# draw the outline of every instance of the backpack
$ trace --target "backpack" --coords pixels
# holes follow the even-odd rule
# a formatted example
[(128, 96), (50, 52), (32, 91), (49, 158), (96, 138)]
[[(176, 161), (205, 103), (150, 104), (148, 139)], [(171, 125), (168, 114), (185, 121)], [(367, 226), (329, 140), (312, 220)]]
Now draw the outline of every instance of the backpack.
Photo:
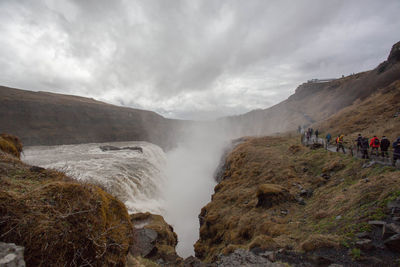
[(378, 138), (377, 137), (374, 141), (374, 145), (379, 145), (380, 143)]

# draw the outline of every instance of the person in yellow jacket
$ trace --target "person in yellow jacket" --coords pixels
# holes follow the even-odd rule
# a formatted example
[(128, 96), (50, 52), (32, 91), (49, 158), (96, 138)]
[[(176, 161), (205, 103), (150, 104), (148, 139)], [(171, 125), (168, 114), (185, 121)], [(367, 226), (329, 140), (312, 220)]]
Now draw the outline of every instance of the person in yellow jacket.
[(339, 151), (341, 148), (344, 154), (347, 152), (345, 152), (344, 143), (344, 136), (342, 133), (339, 137), (338, 135), (336, 142), (337, 140), (337, 147), (336, 152), (340, 152)]

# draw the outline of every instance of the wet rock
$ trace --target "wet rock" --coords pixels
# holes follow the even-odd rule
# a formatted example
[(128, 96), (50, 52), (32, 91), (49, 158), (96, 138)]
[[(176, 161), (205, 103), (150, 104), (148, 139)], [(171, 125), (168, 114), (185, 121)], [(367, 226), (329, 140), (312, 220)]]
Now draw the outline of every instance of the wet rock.
[(357, 247), (363, 250), (369, 250), (373, 248), (373, 245), (371, 240), (369, 239), (363, 239), (361, 240), (360, 240), (355, 243), (356, 247)]
[(143, 153), (143, 149), (140, 147), (134, 146), (136, 147), (124, 147), (120, 148), (115, 146), (107, 145), (103, 146), (98, 147), (104, 152), (107, 151), (111, 151), (126, 150), (130, 150), (137, 151), (141, 153)]
[(31, 172), (38, 172), (39, 173), (45, 170), (46, 169), (38, 166), (32, 166), (30, 169)]
[(237, 249), (232, 253), (226, 256), (222, 255), (219, 256), (217, 262), (216, 260), (216, 265), (219, 266), (223, 267), (240, 266), (245, 266), (260, 267), (264, 266), (269, 267), (284, 267), (285, 265), (281, 263), (273, 263), (263, 256), (259, 255), (256, 255), (252, 252), (241, 249)]
[(303, 189), (301, 190), (299, 195), (302, 197), (306, 197), (308, 198), (312, 196), (313, 194), (313, 190), (309, 189), (305, 190), (307, 189)]
[(383, 227), (386, 223), (385, 221), (373, 220), (375, 221), (369, 221), (368, 224), (371, 225), (379, 227)]
[(183, 266), (186, 267), (202, 267), (207, 266), (201, 262), (198, 258), (191, 256), (187, 258), (186, 258), (183, 263)]
[(299, 203), (298, 204), (302, 205), (306, 205), (306, 204), (303, 198), (299, 197), (295, 200)]
[(389, 209), (398, 208), (400, 209), (400, 197), (397, 198), (397, 199), (388, 203), (387, 206)]
[(133, 239), (133, 244), (130, 250), (130, 253), (134, 256), (140, 256), (145, 257), (151, 253), (155, 248), (155, 242), (158, 236), (157, 232), (151, 229), (142, 228), (140, 229), (136, 229), (134, 230)]
[(355, 236), (358, 238), (365, 238), (370, 236), (371, 235), (367, 232), (360, 232), (362, 233), (357, 233)]
[(372, 160), (373, 161), (370, 161), (366, 163), (365, 162), (362, 166), (362, 168), (369, 168), (378, 163), (376, 162)]
[(330, 174), (326, 173), (323, 173), (322, 172), (321, 177), (327, 180), (329, 180), (331, 178)]
[(16, 246), (15, 244), (11, 243), (6, 243), (0, 242), (0, 266), (9, 267), (25, 267), (24, 254), (24, 248), (20, 246)]
[(398, 234), (391, 236), (391, 237), (384, 241), (384, 244), (390, 249), (397, 252), (400, 252), (400, 234)]
[(382, 238), (385, 239), (389, 238), (391, 236), (396, 234), (400, 234), (400, 226), (397, 225), (393, 223), (389, 223), (391, 224), (385, 224), (382, 229)]
[(274, 262), (275, 262), (276, 258), (276, 255), (274, 251), (266, 251), (260, 254), (259, 255), (264, 257), (268, 259), (269, 261)]

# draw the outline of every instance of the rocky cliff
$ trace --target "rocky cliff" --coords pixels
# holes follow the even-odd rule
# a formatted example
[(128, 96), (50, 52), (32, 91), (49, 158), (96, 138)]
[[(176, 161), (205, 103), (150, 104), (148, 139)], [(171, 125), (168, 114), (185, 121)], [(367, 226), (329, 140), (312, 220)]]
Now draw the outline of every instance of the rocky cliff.
[(149, 111), (120, 107), (108, 104), (91, 99), (82, 97), (41, 92), (34, 92), (4, 87), (0, 87), (0, 132), (5, 132), (19, 136), (24, 145), (50, 145), (97, 142), (124, 141), (147, 141), (158, 145), (164, 148), (170, 146), (175, 142), (174, 138), (184, 122), (176, 120), (167, 119), (153, 112)]

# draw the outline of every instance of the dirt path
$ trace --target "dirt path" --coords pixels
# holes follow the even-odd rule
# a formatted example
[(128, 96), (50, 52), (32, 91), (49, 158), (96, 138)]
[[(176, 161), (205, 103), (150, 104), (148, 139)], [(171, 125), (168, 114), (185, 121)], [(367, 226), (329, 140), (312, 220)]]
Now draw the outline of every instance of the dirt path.
[[(341, 150), (337, 151), (337, 146), (335, 145), (330, 144), (326, 145), (326, 141), (322, 138), (317, 138), (314, 134), (309, 140), (304, 136), (302, 140), (303, 145), (308, 146), (317, 146), (319, 145), (323, 147), (327, 150), (331, 152), (339, 153), (343, 153), (343, 151)], [(392, 155), (390, 155), (390, 158), (384, 158), (380, 156), (372, 155), (371, 156), (370, 149), (368, 152), (369, 156), (368, 163), (367, 161), (365, 165), (366, 167), (371, 166), (375, 164), (378, 164), (386, 166), (392, 166)], [(345, 154), (361, 159), (362, 159), (362, 155), (361, 151), (357, 151), (357, 149), (355, 146), (349, 147), (345, 143), (344, 147), (345, 147)], [(398, 161), (397, 160), (396, 167), (396, 168), (400, 169), (400, 162)], [(392, 152), (388, 153), (392, 154)]]

